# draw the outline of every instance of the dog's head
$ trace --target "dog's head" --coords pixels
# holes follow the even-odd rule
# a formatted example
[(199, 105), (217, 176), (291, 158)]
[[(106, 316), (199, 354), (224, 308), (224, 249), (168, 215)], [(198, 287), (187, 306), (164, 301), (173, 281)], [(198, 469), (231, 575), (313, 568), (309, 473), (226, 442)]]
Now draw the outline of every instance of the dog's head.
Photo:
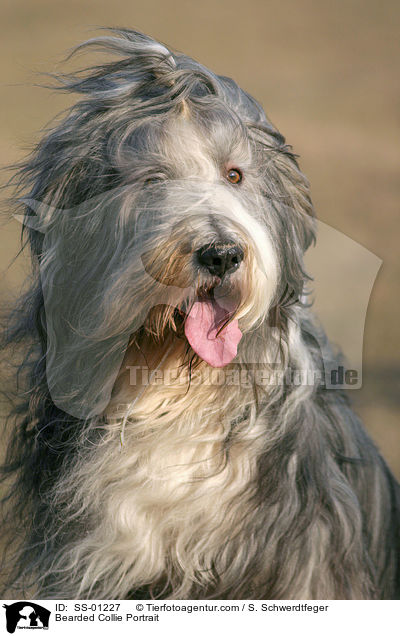
[(35, 256), (39, 257), (44, 308), (41, 319), (46, 348), (48, 385), (54, 402), (73, 415), (86, 416), (103, 411), (128, 344), (139, 336), (161, 342), (171, 334), (187, 341), (186, 351), (213, 366), (224, 366), (238, 355), (243, 361), (244, 341), (262, 325), (284, 327), (285, 311), (302, 293), (306, 277), (301, 257), (313, 238), (312, 208), (306, 181), (282, 135), (268, 121), (260, 105), (230, 79), (216, 75), (188, 57), (170, 52), (166, 47), (135, 31), (123, 30), (90, 41), (84, 45), (109, 50), (117, 59), (62, 79), (64, 89), (84, 96), (56, 128), (45, 136), (23, 172), (24, 185), (30, 187), (26, 222)]

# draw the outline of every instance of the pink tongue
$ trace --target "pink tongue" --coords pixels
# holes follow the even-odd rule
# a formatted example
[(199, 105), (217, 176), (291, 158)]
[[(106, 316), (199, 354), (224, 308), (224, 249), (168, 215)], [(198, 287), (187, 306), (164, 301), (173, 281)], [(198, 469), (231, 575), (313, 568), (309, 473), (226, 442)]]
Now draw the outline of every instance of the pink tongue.
[(213, 367), (221, 367), (230, 363), (237, 354), (237, 346), (242, 336), (237, 320), (233, 320), (217, 335), (219, 329), (223, 323), (229, 316), (229, 312), (218, 304), (213, 300), (195, 302), (186, 318), (185, 325), (185, 334), (193, 350), (204, 360)]

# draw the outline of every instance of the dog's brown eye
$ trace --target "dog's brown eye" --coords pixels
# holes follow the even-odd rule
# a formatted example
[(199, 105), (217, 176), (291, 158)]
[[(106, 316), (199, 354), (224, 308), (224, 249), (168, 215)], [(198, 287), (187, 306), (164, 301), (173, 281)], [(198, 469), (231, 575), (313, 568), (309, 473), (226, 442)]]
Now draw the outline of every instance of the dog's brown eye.
[(238, 169), (230, 169), (227, 173), (226, 177), (228, 181), (234, 184), (239, 184), (242, 180), (242, 174), (240, 170)]

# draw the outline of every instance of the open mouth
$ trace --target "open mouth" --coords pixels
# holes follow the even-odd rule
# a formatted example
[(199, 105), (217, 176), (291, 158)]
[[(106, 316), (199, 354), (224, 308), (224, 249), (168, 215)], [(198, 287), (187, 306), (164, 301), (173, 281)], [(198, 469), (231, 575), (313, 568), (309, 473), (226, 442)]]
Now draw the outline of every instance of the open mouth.
[(237, 354), (237, 348), (242, 335), (238, 325), (238, 320), (233, 318), (235, 312), (237, 308), (236, 304), (224, 298), (223, 302), (215, 298), (214, 289), (205, 293), (201, 293), (186, 314), (184, 325), (185, 336), (194, 351), (206, 362), (213, 367), (222, 367), (230, 363)]

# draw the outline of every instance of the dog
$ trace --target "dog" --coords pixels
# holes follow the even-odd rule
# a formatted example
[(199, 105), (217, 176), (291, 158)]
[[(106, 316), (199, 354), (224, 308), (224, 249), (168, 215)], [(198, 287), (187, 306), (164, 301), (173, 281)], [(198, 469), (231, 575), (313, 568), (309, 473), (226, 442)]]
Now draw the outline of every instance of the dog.
[(113, 29), (77, 47), (109, 53), (113, 57), (83, 70), (59, 76), (60, 89), (82, 97), (46, 134), (13, 178), (32, 258), (34, 281), (9, 319), (4, 345), (22, 347), (23, 357), (18, 363), (19, 398), (15, 406), (13, 432), (3, 472), (10, 484), (8, 519), (18, 529), (11, 567), (13, 583), (43, 598), (288, 599), (393, 599), (399, 596), (399, 487), (350, 407), (344, 391), (327, 386), (325, 369), (336, 363), (328, 342), (313, 318), (307, 294), (309, 280), (302, 256), (315, 238), (315, 220), (308, 184), (289, 145), (267, 118), (260, 104), (230, 80), (132, 29)]

